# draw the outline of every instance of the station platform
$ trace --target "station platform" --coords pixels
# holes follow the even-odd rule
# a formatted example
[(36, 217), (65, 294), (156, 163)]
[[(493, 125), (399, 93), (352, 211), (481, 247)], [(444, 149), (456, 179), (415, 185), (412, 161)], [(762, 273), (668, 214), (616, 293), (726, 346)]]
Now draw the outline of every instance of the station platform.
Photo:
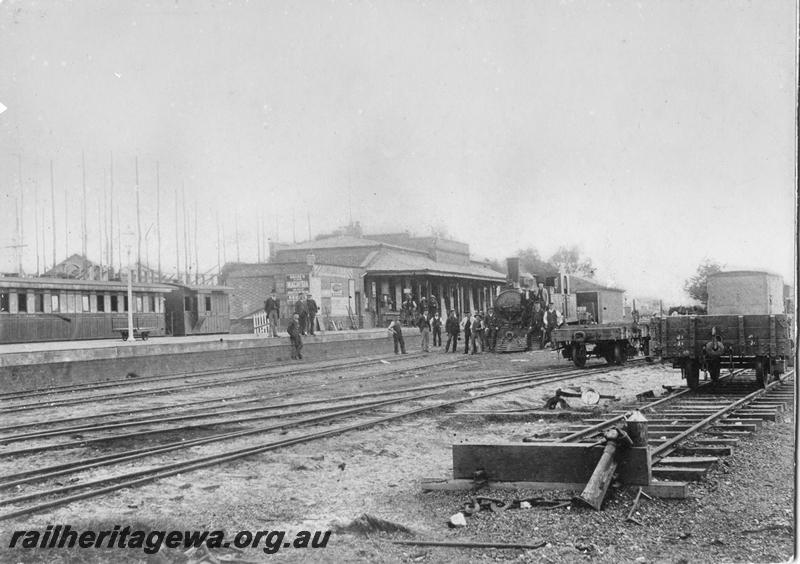
[[(291, 348), (289, 336), (267, 337), (262, 335), (238, 334), (220, 334), (181, 337), (153, 337), (146, 341), (138, 340), (129, 343), (120, 339), (25, 343), (0, 345), (0, 384), (5, 391), (21, 391), (65, 385), (116, 380), (132, 376), (145, 377), (186, 373), (200, 371), (265, 367), (271, 362), (290, 360)], [(358, 330), (319, 332), (314, 336), (303, 336), (303, 361), (392, 353), (394, 341), (385, 329)]]

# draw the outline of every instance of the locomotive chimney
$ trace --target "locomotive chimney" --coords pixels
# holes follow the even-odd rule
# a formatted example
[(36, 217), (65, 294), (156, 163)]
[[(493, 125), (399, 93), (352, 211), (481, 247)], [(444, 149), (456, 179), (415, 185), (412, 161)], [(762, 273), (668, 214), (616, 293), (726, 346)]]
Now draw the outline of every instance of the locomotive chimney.
[(508, 272), (507, 276), (509, 283), (516, 287), (519, 285), (520, 274), (519, 265), (520, 261), (519, 257), (511, 257), (506, 259), (507, 263), (507, 270)]

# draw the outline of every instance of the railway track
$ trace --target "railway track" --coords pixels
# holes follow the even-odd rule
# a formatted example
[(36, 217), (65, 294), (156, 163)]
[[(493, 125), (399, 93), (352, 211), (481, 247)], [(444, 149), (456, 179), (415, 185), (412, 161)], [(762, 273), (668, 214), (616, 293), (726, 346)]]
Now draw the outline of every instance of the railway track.
[[(207, 381), (189, 382), (175, 385), (151, 387), (142, 389), (127, 390), (109, 394), (93, 394), (77, 397), (54, 400), (20, 404), (13, 404), (6, 407), (0, 407), (0, 416), (8, 414), (40, 409), (49, 409), (95, 402), (105, 402), (113, 400), (127, 400), (134, 397), (140, 397), (214, 388), (222, 388), (252, 382), (259, 382), (286, 377), (293, 377), (323, 372), (329, 373), (372, 365), (381, 366), (382, 359), (371, 359), (337, 364), (333, 366), (326, 365), (277, 371), (262, 370), (256, 374), (235, 378), (225, 378)], [(403, 373), (458, 362), (465, 362), (461, 359), (446, 359), (415, 366), (400, 367), (388, 372), (383, 371), (378, 375), (383, 376)], [(136, 385), (138, 382), (129, 382), (129, 385)], [(405, 362), (407, 357), (402, 357)]]
[[(794, 370), (790, 371), (782, 380), (776, 381), (764, 388), (750, 382), (738, 381), (734, 378), (747, 372), (741, 370), (717, 382), (709, 382), (693, 390), (686, 389), (656, 401), (639, 405), (635, 409), (643, 413), (648, 420), (648, 443), (651, 448), (653, 478), (660, 481), (675, 480), (694, 481), (699, 479), (724, 456), (728, 456), (740, 439), (759, 430), (765, 421), (775, 421), (794, 404), (795, 390)], [(555, 442), (596, 442), (604, 430), (617, 425), (624, 420), (628, 411), (607, 419), (588, 419), (551, 436)]]
[[(339, 406), (331, 412), (332, 407), (282, 414), (286, 419), (293, 415), (299, 418), (270, 425), (107, 455), (79, 460), (0, 476), (0, 489), (48, 480), (68, 474), (79, 474), (77, 483), (67, 486), (28, 493), (0, 501), (0, 506), (13, 507), (9, 512), (0, 515), (0, 519), (7, 519), (40, 511), (125, 488), (135, 487), (166, 477), (232, 461), (251, 455), (325, 438), (343, 433), (405, 418), (488, 397), (504, 394), (523, 389), (586, 376), (587, 369), (562, 368), (546, 372), (541, 370), (502, 377), (488, 377), (467, 382), (438, 383), (386, 392), (395, 396), (381, 398), (382, 391), (360, 396), (376, 398), (365, 402)], [(326, 429), (295, 434), (291, 437), (245, 445), (217, 454), (190, 458), (121, 473), (96, 479), (81, 474), (102, 466), (121, 465), (150, 456), (161, 455), (192, 447), (196, 447), (219, 441), (234, 441), (252, 435), (286, 432), (325, 423)], [(436, 397), (456, 389), (467, 396), (445, 400)], [(388, 414), (367, 418), (376, 409), (396, 410)], [(618, 367), (598, 366), (594, 371), (601, 372), (618, 370)], [(408, 409), (401, 409), (403, 404), (422, 404)], [(17, 452), (15, 456), (23, 456), (25, 452)], [(328, 398), (328, 402), (343, 398)]]

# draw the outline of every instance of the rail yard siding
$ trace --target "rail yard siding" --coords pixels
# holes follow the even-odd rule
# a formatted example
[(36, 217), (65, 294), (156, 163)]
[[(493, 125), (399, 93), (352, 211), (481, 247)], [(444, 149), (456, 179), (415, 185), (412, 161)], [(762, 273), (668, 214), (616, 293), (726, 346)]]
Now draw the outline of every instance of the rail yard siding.
[[(158, 344), (157, 340), (129, 345), (91, 349), (59, 350), (0, 354), (0, 383), (5, 391), (21, 391), (55, 386), (98, 382), (121, 379), (133, 373), (140, 378), (204, 370), (269, 367), (273, 362), (289, 360), (291, 352), (288, 337), (236, 340), (225, 336), (222, 341)], [(307, 361), (391, 353), (393, 349), (392, 340), (383, 329), (357, 332), (330, 333), (313, 337), (304, 337), (303, 356)]]

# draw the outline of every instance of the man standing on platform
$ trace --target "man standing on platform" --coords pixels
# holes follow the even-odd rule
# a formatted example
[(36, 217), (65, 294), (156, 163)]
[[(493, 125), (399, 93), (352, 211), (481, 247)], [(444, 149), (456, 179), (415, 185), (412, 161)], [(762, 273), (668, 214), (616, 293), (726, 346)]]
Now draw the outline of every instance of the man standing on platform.
[(544, 322), (544, 313), (539, 302), (538, 301), (534, 303), (534, 310), (531, 316), (529, 328), (526, 341), (526, 350), (531, 350), (533, 337), (539, 342), (539, 349), (543, 348), (544, 344), (543, 334)]
[(550, 344), (552, 349), (551, 335), (552, 331), (556, 328), (558, 319), (557, 314), (554, 308), (554, 304), (550, 304), (548, 310), (545, 315), (545, 338), (544, 340), (545, 344)]
[(280, 311), (280, 306), (279, 301), (276, 297), (275, 291), (273, 290), (265, 302), (265, 311), (268, 315), (272, 337), (277, 337), (278, 326)]
[(292, 350), (291, 359), (302, 359), (301, 351), (302, 347), (301, 329), (300, 324), (299, 314), (295, 313), (293, 316), (292, 320), (287, 328), (288, 333), (289, 333)]
[(549, 294), (543, 283), (539, 281), (538, 287), (534, 294), (534, 301), (540, 303), (543, 311), (545, 311), (550, 303)]
[(433, 316), (431, 323), (431, 327), (434, 347), (442, 347), (442, 321), (437, 311)]
[(420, 331), (422, 337), (421, 341), (421, 345), (423, 352), (429, 352), (430, 344), (430, 320), (428, 316), (428, 311), (425, 309), (418, 319), (417, 325)]
[(395, 354), (399, 354), (401, 350), (403, 354), (407, 354), (405, 349), (404, 340), (402, 334), (402, 330), (401, 323), (397, 320), (393, 320), (388, 327), (388, 331), (392, 334), (394, 342), (394, 350)]
[(306, 306), (308, 319), (307, 330), (308, 334), (313, 335), (315, 334), (315, 319), (318, 311), (318, 307), (311, 293), (306, 301)]
[(458, 339), (460, 331), (459, 323), (456, 315), (455, 310), (451, 310), (445, 325), (445, 329), (448, 336), (448, 340), (445, 347), (445, 352), (449, 352), (451, 341), (452, 343), (452, 352), (455, 353), (457, 348)]
[(300, 293), (296, 302), (294, 306), (294, 312), (298, 315), (300, 331), (302, 335), (306, 335), (307, 328), (308, 310), (306, 304), (305, 297), (305, 293)]
[(464, 354), (469, 354), (469, 347), (471, 335), (471, 316), (469, 312), (465, 312), (464, 317), (461, 322), (460, 327), (461, 331), (464, 335), (465, 345)]
[(489, 308), (487, 317), (485, 320), (486, 342), (488, 350), (494, 352), (496, 345), (499, 326), (498, 318), (496, 316), (493, 308)]

